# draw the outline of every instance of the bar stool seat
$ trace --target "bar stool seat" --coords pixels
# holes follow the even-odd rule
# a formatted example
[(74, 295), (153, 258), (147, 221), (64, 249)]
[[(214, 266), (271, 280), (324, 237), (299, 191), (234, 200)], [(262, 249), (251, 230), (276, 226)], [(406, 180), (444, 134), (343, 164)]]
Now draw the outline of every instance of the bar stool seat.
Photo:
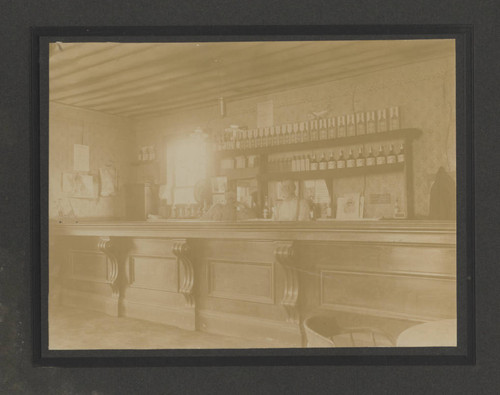
[(304, 326), (308, 347), (394, 347), (395, 343), (390, 336), (378, 328), (366, 327), (340, 327), (337, 323), (334, 317), (325, 315), (319, 315), (307, 318), (304, 322)]

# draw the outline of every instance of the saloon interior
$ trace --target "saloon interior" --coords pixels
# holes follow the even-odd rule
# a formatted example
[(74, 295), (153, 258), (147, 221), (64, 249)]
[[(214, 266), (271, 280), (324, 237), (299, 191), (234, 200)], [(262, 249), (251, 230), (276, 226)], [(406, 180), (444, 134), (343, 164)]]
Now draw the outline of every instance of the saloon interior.
[(49, 349), (111, 349), (456, 346), (456, 159), (455, 48), (453, 40), (421, 40), (192, 42), (176, 43), (59, 42), (49, 44)]

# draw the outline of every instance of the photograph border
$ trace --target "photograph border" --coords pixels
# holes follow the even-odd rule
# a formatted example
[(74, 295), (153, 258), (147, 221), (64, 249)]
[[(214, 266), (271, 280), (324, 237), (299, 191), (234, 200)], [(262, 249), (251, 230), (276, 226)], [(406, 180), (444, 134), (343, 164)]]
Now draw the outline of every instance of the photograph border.
[[(454, 365), (475, 364), (474, 243), (474, 164), (473, 101), (473, 27), (469, 25), (388, 25), (324, 26), (234, 26), (194, 27), (188, 26), (154, 27), (37, 27), (31, 28), (31, 214), (32, 299), (33, 363), (43, 366), (155, 366), (328, 365)], [(456, 58), (457, 164), (457, 289), (458, 347), (367, 349), (310, 349), (306, 348), (286, 349), (235, 349), (107, 350), (48, 350), (48, 343), (48, 141), (48, 42), (59, 39), (86, 42), (116, 40), (126, 42), (202, 41), (258, 40), (399, 39), (404, 38), (455, 38), (457, 45)]]

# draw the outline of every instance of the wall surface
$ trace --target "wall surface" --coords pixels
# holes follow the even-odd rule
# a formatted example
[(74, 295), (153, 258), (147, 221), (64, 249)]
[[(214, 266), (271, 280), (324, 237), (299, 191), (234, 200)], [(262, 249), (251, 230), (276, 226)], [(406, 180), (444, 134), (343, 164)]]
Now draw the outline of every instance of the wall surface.
[[(422, 129), (422, 135), (414, 142), (414, 166), (415, 214), (423, 216), (428, 215), (429, 205), (429, 195), (435, 174), (441, 165), (454, 179), (456, 175), (455, 132), (456, 128), (455, 91), (455, 60), (452, 56), (432, 60), (374, 72), (351, 78), (285, 91), (275, 94), (251, 98), (236, 102), (226, 101), (226, 116), (221, 118), (217, 102), (213, 107), (180, 112), (159, 118), (136, 122), (137, 143), (136, 152), (141, 145), (155, 144), (161, 147), (163, 136), (192, 132), (197, 126), (209, 133), (222, 130), (232, 124), (253, 128), (257, 127), (257, 104), (272, 99), (274, 108), (274, 124), (290, 123), (307, 120), (312, 112), (327, 111), (327, 116), (332, 116), (393, 106), (400, 106), (401, 116), (401, 127)], [(363, 185), (364, 181), (361, 177), (337, 186), (342, 190)], [(402, 177), (392, 177), (392, 179), (385, 178), (385, 188), (389, 190), (401, 183)], [(382, 181), (378, 177), (370, 182), (380, 186)]]
[[(135, 137), (129, 122), (125, 119), (92, 111), (85, 110), (50, 102), (49, 135), (49, 218), (57, 218), (60, 206), (64, 212), (72, 208), (76, 217), (121, 217), (124, 213), (124, 200), (123, 185), (130, 180), (131, 168), (130, 164), (135, 158), (132, 153), (133, 144)], [(94, 176), (94, 188), (99, 188), (99, 168), (110, 165), (117, 169), (118, 177), (118, 188), (115, 196), (105, 197), (99, 197), (97, 192), (93, 199), (75, 198), (63, 193), (62, 186), (62, 173), (73, 172), (73, 148), (74, 144), (88, 145), (90, 154), (89, 172), (83, 174), (90, 174)]]

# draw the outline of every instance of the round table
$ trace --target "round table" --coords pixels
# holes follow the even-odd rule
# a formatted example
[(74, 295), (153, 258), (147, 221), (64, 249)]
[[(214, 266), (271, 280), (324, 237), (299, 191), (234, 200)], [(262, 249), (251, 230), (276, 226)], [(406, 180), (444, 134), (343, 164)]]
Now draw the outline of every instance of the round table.
[(433, 321), (413, 326), (402, 332), (398, 337), (396, 343), (398, 347), (457, 347), (457, 319), (449, 319), (447, 320)]

